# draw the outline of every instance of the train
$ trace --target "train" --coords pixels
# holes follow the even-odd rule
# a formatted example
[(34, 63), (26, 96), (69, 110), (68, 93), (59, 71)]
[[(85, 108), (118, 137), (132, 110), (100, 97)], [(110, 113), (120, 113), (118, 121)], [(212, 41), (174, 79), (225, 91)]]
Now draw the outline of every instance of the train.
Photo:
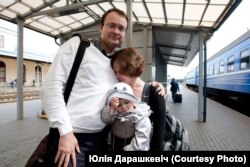
[[(249, 112), (250, 100), (250, 29), (248, 31), (229, 44), (207, 60), (207, 83), (206, 81), (207, 89), (207, 94), (211, 95), (220, 99), (229, 99), (238, 103), (236, 104), (240, 106), (245, 106)], [(199, 68), (197, 67), (187, 73), (184, 79), (185, 85), (189, 88), (198, 89), (199, 85)]]

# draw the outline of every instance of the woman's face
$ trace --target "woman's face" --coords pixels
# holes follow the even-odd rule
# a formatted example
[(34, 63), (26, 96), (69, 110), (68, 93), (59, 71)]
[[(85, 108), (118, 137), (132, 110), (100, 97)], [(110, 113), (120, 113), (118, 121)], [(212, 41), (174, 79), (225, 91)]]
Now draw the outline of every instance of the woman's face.
[(121, 71), (120, 69), (120, 65), (116, 62), (114, 62), (113, 69), (115, 73), (115, 75), (117, 79), (119, 82), (123, 82), (129, 84), (129, 85), (133, 85), (134, 81), (135, 83), (136, 77), (132, 77), (127, 74), (124, 74), (119, 71)]

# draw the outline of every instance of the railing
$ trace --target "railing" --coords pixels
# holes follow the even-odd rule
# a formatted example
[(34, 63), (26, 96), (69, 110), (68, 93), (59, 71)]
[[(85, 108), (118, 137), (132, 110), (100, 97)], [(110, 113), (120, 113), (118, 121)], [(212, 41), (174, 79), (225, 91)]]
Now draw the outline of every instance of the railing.
[[(0, 86), (0, 103), (3, 102), (9, 102), (16, 101), (17, 89), (14, 85), (14, 88), (7, 84)], [(31, 99), (40, 98), (40, 87), (32, 86), (24, 86), (23, 89), (23, 99), (26, 100)]]

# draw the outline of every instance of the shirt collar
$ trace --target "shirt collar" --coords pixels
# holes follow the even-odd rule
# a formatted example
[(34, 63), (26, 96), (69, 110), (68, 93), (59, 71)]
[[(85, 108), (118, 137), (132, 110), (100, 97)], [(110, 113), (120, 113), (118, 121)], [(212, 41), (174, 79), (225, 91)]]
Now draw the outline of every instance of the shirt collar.
[(93, 43), (95, 47), (101, 51), (106, 57), (110, 58), (114, 55), (115, 51), (115, 49), (112, 53), (108, 54), (107, 53), (102, 46), (101, 40), (99, 37), (98, 39), (93, 42), (95, 43)]

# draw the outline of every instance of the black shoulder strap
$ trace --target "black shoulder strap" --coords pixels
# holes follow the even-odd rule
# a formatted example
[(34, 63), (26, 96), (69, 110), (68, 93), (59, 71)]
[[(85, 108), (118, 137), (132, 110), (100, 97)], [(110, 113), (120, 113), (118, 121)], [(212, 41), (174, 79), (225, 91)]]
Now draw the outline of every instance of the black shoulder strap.
[(90, 42), (84, 38), (83, 40), (82, 36), (78, 35), (76, 35), (80, 37), (81, 41), (78, 48), (76, 56), (71, 69), (66, 85), (64, 93), (64, 99), (66, 104), (67, 104), (72, 88), (74, 84), (77, 73), (81, 63), (84, 56), (85, 50), (90, 44)]
[(149, 94), (150, 90), (150, 85), (147, 83), (145, 83), (143, 90), (142, 97), (141, 101), (144, 102), (146, 102), (148, 105), (149, 101), (149, 96), (150, 92)]

